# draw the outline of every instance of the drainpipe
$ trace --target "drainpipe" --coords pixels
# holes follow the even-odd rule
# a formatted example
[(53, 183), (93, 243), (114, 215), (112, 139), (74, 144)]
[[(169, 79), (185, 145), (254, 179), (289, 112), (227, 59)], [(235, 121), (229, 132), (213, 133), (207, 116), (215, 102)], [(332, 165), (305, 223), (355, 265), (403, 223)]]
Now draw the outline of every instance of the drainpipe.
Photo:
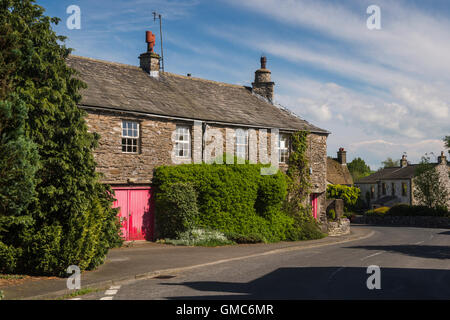
[(205, 162), (206, 156), (205, 154), (206, 150), (206, 134), (207, 128), (208, 126), (206, 122), (203, 122), (202, 125), (202, 162)]

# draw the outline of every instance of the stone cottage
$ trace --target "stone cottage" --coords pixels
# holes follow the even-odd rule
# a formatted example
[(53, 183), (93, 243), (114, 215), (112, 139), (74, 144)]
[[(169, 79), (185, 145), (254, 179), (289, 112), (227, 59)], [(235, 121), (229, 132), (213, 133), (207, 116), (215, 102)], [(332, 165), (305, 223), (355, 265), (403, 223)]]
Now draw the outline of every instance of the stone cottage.
[(347, 166), (346, 159), (346, 153), (345, 149), (341, 147), (337, 153), (337, 158), (327, 157), (327, 184), (332, 184), (336, 185), (336, 184), (349, 186), (353, 186), (353, 179)]
[[(369, 207), (373, 207), (386, 206), (390, 207), (398, 203), (402, 203), (412, 205), (417, 205), (418, 203), (414, 196), (414, 177), (417, 164), (409, 164), (404, 154), (400, 161), (400, 167), (395, 167), (385, 168), (378, 171), (371, 175), (358, 180), (354, 183), (361, 191), (361, 195), (363, 199)], [(450, 180), (449, 176), (450, 170), (450, 166), (445, 155), (442, 151), (437, 161), (434, 165), (436, 170), (439, 172), (441, 181), (450, 191)], [(450, 201), (448, 205), (450, 208)]]
[(277, 151), (280, 168), (285, 170), (291, 146), (290, 134), (296, 131), (306, 130), (310, 132), (308, 153), (313, 187), (311, 198), (313, 213), (319, 221), (326, 221), (325, 202), (327, 159), (326, 152), (326, 143), (329, 132), (311, 124), (273, 102), (275, 84), (271, 80), (271, 71), (266, 68), (266, 57), (261, 57), (261, 68), (255, 71), (255, 79), (251, 87), (229, 84), (160, 71), (160, 58), (153, 50), (153, 44), (149, 43), (147, 51), (140, 55), (140, 67), (75, 56), (71, 56), (66, 60), (70, 66), (78, 71), (78, 77), (88, 85), (82, 92), (82, 100), (79, 107), (87, 112), (86, 120), (90, 131), (100, 134), (101, 138), (94, 154), (99, 172), (103, 174), (103, 181), (111, 185), (115, 191), (117, 200), (115, 206), (120, 207), (120, 215), (123, 225), (123, 233), (127, 240), (152, 239), (154, 224), (152, 197), (152, 182), (153, 170), (158, 166), (202, 161), (206, 160), (206, 152), (212, 139), (210, 132), (233, 132), (223, 140), (224, 150), (233, 150), (238, 157), (267, 164), (258, 150), (257, 158), (251, 154), (252, 138), (263, 144), (267, 143), (268, 149)]

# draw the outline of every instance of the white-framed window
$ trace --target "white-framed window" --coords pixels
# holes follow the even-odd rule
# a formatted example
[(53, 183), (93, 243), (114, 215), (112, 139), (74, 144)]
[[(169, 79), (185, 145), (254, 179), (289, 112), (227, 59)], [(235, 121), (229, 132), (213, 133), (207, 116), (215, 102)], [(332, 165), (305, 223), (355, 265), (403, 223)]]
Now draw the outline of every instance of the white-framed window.
[(284, 164), (288, 162), (289, 154), (289, 136), (290, 135), (281, 133), (279, 134), (278, 145), (279, 159), (279, 163), (283, 163)]
[(235, 140), (235, 151), (236, 157), (241, 158), (246, 160), (247, 159), (248, 141), (248, 130), (240, 129), (236, 129), (235, 132), (236, 139)]
[(187, 126), (178, 126), (178, 124), (176, 128), (175, 147), (175, 153), (176, 157), (183, 158), (190, 158), (191, 156), (191, 143), (190, 128)]
[(125, 153), (138, 153), (139, 128), (139, 124), (140, 123), (132, 121), (124, 120), (122, 122), (122, 152)]

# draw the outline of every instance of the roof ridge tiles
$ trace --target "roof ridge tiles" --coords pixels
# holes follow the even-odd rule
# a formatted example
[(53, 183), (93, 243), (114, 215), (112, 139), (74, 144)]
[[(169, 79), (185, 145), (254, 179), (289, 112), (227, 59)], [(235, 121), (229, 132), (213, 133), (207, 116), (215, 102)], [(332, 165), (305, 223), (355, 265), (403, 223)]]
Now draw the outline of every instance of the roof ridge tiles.
[[(162, 76), (170, 76), (188, 80), (202, 81), (205, 82), (219, 85), (233, 87), (242, 89), (246, 89), (246, 87), (242, 85), (232, 84), (218, 81), (201, 78), (189, 76), (186, 76), (169, 72), (165, 72), (160, 74)], [(122, 63), (107, 61), (109, 60), (104, 60), (81, 56), (71, 54), (71, 55), (68, 56), (71, 58), (77, 58), (87, 60), (89, 61), (103, 63), (113, 65), (115, 66), (128, 68), (138, 70), (143, 70), (138, 66), (136, 66)]]

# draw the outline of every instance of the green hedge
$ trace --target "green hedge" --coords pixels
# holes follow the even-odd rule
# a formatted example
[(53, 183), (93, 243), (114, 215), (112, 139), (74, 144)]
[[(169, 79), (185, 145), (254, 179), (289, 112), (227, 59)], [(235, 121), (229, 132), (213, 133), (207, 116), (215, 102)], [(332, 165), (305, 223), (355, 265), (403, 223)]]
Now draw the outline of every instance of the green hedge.
[(327, 187), (327, 199), (342, 199), (344, 202), (344, 211), (349, 212), (356, 209), (357, 204), (360, 193), (360, 189), (356, 187), (350, 187), (343, 185), (335, 185), (329, 184)]
[(165, 213), (163, 214), (156, 215), (156, 222), (160, 234), (168, 238), (176, 238), (178, 235), (195, 227), (195, 223), (197, 220), (198, 213), (196, 192), (191, 184), (187, 183), (173, 183), (167, 191), (159, 194), (156, 204), (159, 211)]
[(405, 204), (399, 204), (395, 205), (387, 211), (386, 215), (397, 216), (427, 216), (446, 217), (450, 217), (450, 212), (445, 208), (431, 208), (424, 206), (413, 206)]
[(163, 225), (167, 220), (163, 215), (171, 214), (166, 205), (167, 195), (171, 193), (174, 185), (179, 183), (190, 184), (196, 193), (199, 214), (194, 217), (194, 225), (199, 228), (217, 230), (226, 234), (238, 234), (244, 237), (254, 236), (270, 242), (288, 240), (298, 240), (305, 237), (300, 227), (294, 223), (294, 219), (282, 211), (284, 201), (287, 194), (287, 184), (285, 174), (280, 171), (273, 175), (261, 175), (260, 170), (263, 165), (247, 164), (232, 165), (218, 164), (187, 164), (174, 166), (163, 166), (156, 168), (154, 176), (154, 182), (156, 193), (156, 211), (157, 227), (160, 231), (159, 238), (167, 237), (181, 231), (176, 226), (167, 224)]

